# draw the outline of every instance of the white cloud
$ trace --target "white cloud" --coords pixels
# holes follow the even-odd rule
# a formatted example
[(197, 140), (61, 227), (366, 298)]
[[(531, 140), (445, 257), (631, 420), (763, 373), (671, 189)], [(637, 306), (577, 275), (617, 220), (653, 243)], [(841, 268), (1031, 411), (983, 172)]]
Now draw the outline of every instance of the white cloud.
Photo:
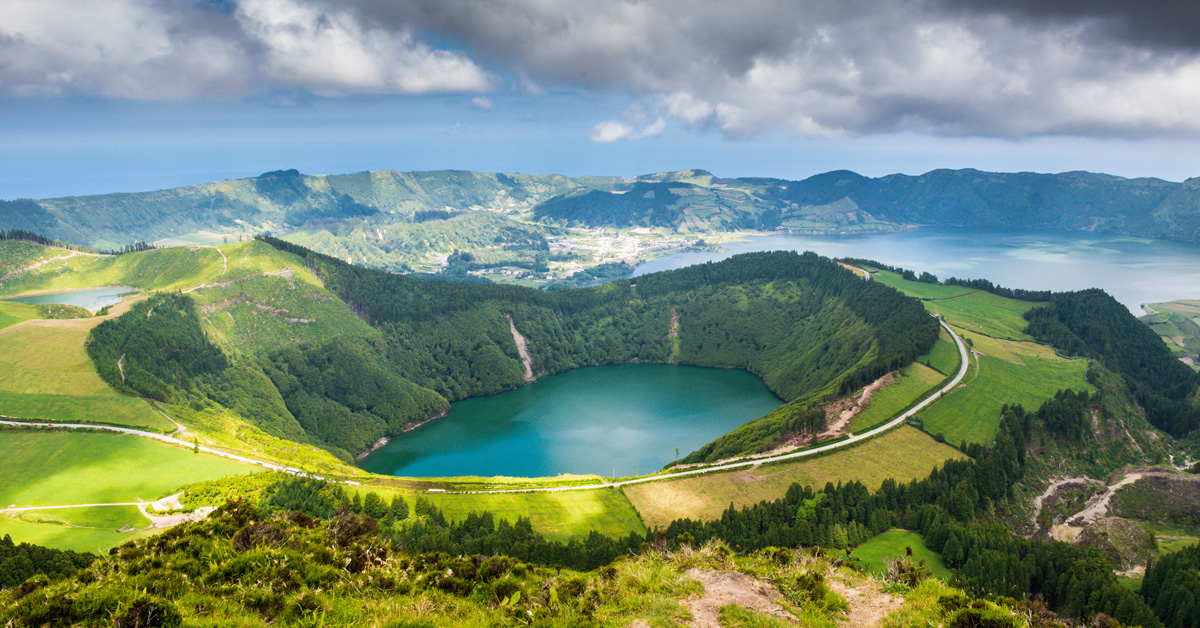
[(481, 110), (489, 110), (493, 108), (494, 104), (490, 98), (478, 96), (471, 99), (471, 105), (475, 108)]
[(591, 141), (598, 143), (610, 143), (622, 140), (635, 140), (659, 136), (665, 129), (667, 122), (665, 118), (659, 118), (639, 130), (629, 123), (617, 120), (604, 121), (594, 126), (590, 137)]
[(410, 28), (390, 28), (367, 24), (349, 9), (328, 7), (313, 0), (240, 0), (232, 14), (189, 2), (130, 0), (6, 0), (0, 3), (0, 93), (21, 96), (85, 95), (137, 99), (237, 98), (274, 89), (301, 89), (328, 96), (362, 93), (420, 94), (491, 91), (494, 78), (461, 51), (436, 49), (417, 39)]
[(247, 33), (264, 46), (266, 74), (286, 85), (305, 88), (321, 95), (341, 95), (349, 93), (405, 93), (410, 94), (482, 91), (491, 88), (489, 76), (461, 52), (435, 50), (415, 39), (407, 28), (396, 30), (365, 27), (354, 14), (299, 0), (243, 0), (238, 5), (237, 18)]

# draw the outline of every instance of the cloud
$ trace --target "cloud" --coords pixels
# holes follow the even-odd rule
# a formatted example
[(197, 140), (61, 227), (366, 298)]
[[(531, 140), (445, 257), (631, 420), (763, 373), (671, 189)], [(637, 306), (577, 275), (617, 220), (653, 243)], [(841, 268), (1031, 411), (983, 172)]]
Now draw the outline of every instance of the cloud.
[(663, 118), (659, 118), (653, 122), (639, 130), (629, 123), (618, 120), (603, 121), (594, 126), (590, 138), (593, 142), (606, 144), (622, 140), (635, 140), (659, 136), (665, 130), (667, 121)]
[(235, 15), (244, 31), (263, 48), (262, 69), (269, 77), (288, 87), (302, 87), (320, 95), (342, 95), (352, 93), (391, 93), (414, 94), (482, 91), (490, 88), (489, 76), (461, 52), (434, 49), (415, 39), (408, 28), (388, 29), (368, 26), (352, 13), (298, 0), (240, 0)]
[(421, 94), (489, 91), (495, 79), (460, 50), (438, 50), (416, 38), (410, 28), (371, 26), (350, 10), (309, 0), (240, 0), (235, 3), (198, 3), (191, 0), (97, 0), (83, 3), (70, 0), (7, 0), (0, 4), (0, 92), (16, 96), (80, 95), (149, 100), (198, 99), (232, 99), (279, 89), (302, 89), (318, 95), (335, 96), (363, 93)]
[[(1096, 0), (743, 0), (734, 5), (714, 0), (611, 0), (600, 3), (555, 3), (542, 0), (349, 0), (378, 23), (415, 24), (464, 45), (476, 55), (535, 82), (621, 92), (683, 124), (744, 138), (780, 128), (798, 134), (835, 137), (900, 131), (1017, 138), (1044, 135), (1135, 136), (1200, 135), (1200, 118), (1188, 114), (1200, 108), (1194, 80), (1199, 60), (1196, 3), (1155, 0), (1144, 3)], [(636, 128), (625, 120), (596, 126), (593, 137), (630, 137)]]
[(493, 108), (494, 104), (490, 98), (478, 96), (471, 99), (471, 105), (475, 108), (481, 110), (489, 110)]
[(241, 98), (255, 93), (304, 92), (330, 97), (364, 94), (486, 93), (506, 86), (533, 99), (551, 89), (615, 95), (635, 103), (638, 112), (594, 125), (591, 138), (600, 142), (652, 137), (671, 125), (749, 138), (776, 130), (811, 136), (838, 137), (905, 131), (952, 136), (1024, 137), (1043, 136), (1200, 136), (1200, 28), (1200, 4), (1191, 1), (1057, 0), (749, 0), (607, 0), (603, 2), (556, 2), (549, 0), (237, 0), (204, 3), (197, 0), (7, 0), (0, 4), (0, 92), (10, 95), (81, 95), (145, 99)]

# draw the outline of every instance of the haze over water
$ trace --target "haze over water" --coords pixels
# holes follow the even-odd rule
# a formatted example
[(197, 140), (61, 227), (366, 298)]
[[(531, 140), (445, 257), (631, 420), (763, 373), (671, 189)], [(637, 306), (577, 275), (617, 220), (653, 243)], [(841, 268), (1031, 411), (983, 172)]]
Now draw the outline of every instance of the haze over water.
[(983, 278), (1005, 287), (1038, 290), (1068, 291), (1097, 287), (1106, 291), (1139, 315), (1144, 314), (1140, 304), (1183, 299), (1200, 299), (1200, 246), (1139, 238), (1070, 233), (997, 233), (958, 228), (925, 227), (892, 234), (859, 236), (768, 235), (725, 244), (722, 251), (677, 254), (655, 259), (638, 266), (633, 276), (723, 259), (738, 253), (772, 250), (813, 251), (826, 257), (859, 257), (920, 272), (928, 271), (940, 277)]

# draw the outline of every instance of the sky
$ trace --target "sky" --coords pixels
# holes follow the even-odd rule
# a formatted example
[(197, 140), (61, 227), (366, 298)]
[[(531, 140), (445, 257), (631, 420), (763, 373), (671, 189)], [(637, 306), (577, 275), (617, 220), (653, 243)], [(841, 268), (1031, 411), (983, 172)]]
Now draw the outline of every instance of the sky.
[(1049, 172), (1080, 170), (1181, 181), (1200, 171), (1200, 2), (1156, 0), (604, 0), (5, 0), (0, 3), (0, 199), (137, 191), (249, 176), (290, 167), (315, 175), (380, 170), (458, 169), (501, 172), (624, 175), (702, 167), (720, 176), (766, 176), (796, 179), (839, 168), (874, 176), (949, 168)]

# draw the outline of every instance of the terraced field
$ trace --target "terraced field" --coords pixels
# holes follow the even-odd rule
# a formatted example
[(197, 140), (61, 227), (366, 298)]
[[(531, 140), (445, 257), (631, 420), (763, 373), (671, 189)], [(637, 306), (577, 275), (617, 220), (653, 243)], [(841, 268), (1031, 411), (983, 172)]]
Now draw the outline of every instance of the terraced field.
[(1069, 360), (1057, 356), (1051, 348), (1033, 343), (1001, 340), (962, 331), (962, 336), (973, 344), (973, 365), (963, 385), (919, 415), (924, 428), (932, 434), (942, 434), (947, 442), (957, 445), (963, 442), (989, 444), (999, 427), (1001, 409), (1004, 404), (1020, 404), (1029, 409), (1035, 409), (1059, 390), (1065, 389), (1095, 391), (1085, 379), (1087, 360)]

